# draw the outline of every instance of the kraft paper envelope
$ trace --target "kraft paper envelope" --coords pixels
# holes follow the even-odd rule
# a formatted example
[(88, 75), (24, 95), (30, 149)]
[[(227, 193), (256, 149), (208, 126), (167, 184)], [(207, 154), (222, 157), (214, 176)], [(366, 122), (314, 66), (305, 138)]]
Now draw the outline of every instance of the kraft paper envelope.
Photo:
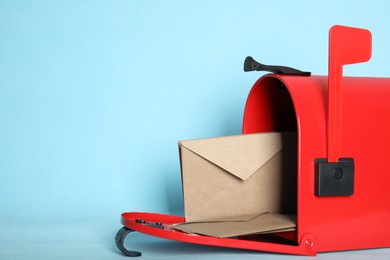
[(277, 213), (296, 213), (296, 189), (297, 147), (296, 132), (270, 132), (264, 133), (241, 135), (183, 141), (179, 141), (185, 214), (187, 222), (224, 219), (238, 216), (258, 214), (266, 212)]
[(270, 213), (265, 213), (258, 215), (254, 215), (248, 219), (243, 215), (243, 220), (239, 220), (227, 219), (223, 221), (217, 221), (213, 220), (206, 222), (192, 222), (173, 225), (172, 228), (183, 231), (183, 232), (218, 237), (222, 238), (256, 234), (261, 234), (275, 232), (293, 231), (296, 227), (296, 215), (286, 215)]

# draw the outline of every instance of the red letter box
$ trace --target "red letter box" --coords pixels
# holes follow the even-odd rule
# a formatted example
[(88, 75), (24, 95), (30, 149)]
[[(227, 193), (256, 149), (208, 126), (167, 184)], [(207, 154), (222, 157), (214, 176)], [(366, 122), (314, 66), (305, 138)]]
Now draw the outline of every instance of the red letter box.
[(245, 66), (246, 70), (267, 70), (275, 72), (261, 77), (254, 85), (248, 97), (244, 115), (243, 134), (277, 131), (296, 131), (298, 135), (298, 149), (297, 153), (298, 167), (296, 172), (297, 186), (297, 227), (296, 232), (284, 234), (284, 237), (296, 242), (292, 244), (276, 241), (233, 238), (220, 238), (183, 233), (169, 228), (170, 224), (183, 222), (185, 218), (159, 214), (141, 213), (122, 213), (122, 223), (125, 227), (119, 231), (116, 240), (118, 248), (128, 255), (137, 257), (140, 253), (124, 249), (123, 242), (125, 236), (132, 231), (136, 231), (163, 238), (192, 243), (272, 252), (305, 255), (314, 255), (318, 252), (390, 247), (390, 166), (390, 78), (342, 77), (342, 65), (368, 61), (371, 56), (371, 33), (366, 30), (335, 25), (330, 31), (329, 50), (329, 76), (315, 76), (286, 67), (264, 66), (247, 57)]

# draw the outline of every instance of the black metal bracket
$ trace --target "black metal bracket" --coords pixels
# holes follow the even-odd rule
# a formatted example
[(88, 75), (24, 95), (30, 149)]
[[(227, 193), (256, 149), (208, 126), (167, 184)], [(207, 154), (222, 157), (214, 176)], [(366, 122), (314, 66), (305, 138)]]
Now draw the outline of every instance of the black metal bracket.
[(148, 226), (157, 228), (164, 229), (164, 227), (161, 222), (148, 222), (144, 220), (138, 219), (136, 219), (136, 223), (141, 224)]
[(354, 194), (354, 162), (353, 158), (340, 158), (338, 162), (329, 162), (325, 159), (320, 158), (315, 160), (315, 177), (316, 181), (315, 186), (315, 196), (350, 196)]
[(126, 237), (129, 233), (133, 232), (134, 230), (123, 227), (117, 233), (115, 238), (115, 242), (118, 249), (125, 255), (131, 257), (138, 257), (142, 255), (141, 252), (127, 250), (124, 245), (124, 241)]
[(268, 65), (262, 64), (253, 59), (251, 56), (247, 56), (244, 62), (244, 70), (245, 72), (252, 71), (266, 71), (271, 72), (276, 74), (280, 74), (297, 75), (310, 76), (312, 72), (306, 72), (295, 69), (290, 67), (282, 66), (278, 66)]

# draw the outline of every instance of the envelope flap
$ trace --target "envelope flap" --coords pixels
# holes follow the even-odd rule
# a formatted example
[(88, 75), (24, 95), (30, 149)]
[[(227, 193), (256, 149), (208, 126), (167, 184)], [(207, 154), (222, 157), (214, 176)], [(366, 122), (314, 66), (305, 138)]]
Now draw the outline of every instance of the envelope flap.
[(243, 180), (248, 179), (252, 174), (269, 160), (282, 149), (283, 145), (292, 140), (295, 135), (296, 134), (290, 133), (268, 132), (270, 133), (264, 133), (250, 134), (212, 138), (184, 141), (179, 141), (180, 144), (198, 155), (222, 168), (230, 173)]

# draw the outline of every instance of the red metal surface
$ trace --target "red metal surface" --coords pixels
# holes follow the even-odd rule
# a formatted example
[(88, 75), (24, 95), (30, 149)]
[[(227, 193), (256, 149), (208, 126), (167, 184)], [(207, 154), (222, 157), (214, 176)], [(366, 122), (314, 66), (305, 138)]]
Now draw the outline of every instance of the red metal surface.
[[(341, 156), (347, 155), (355, 159), (355, 195), (345, 197), (316, 197), (314, 191), (315, 178), (314, 169), (314, 159), (319, 158), (325, 158), (327, 154), (327, 77), (323, 76), (300, 77), (270, 74), (261, 78), (256, 82), (249, 95), (244, 117), (243, 132), (248, 133), (275, 131), (297, 128), (298, 134), (298, 207), (297, 211), (298, 219), (297, 228), (298, 242), (304, 235), (311, 234), (316, 238), (318, 252), (369, 248), (390, 247), (390, 194), (388, 184), (390, 180), (390, 170), (388, 164), (390, 141), (389, 131), (390, 127), (390, 78), (343, 77), (343, 102), (341, 108), (343, 112), (343, 122), (341, 130), (343, 145), (341, 151)], [(276, 103), (264, 102), (264, 96), (280, 96), (283, 102), (292, 102), (288, 105)], [(292, 115), (291, 106), (295, 111), (295, 122), (288, 126), (278, 123), (279, 120), (293, 121), (287, 117)], [(287, 87), (291, 100), (286, 97), (287, 93), (279, 88), (281, 82)], [(279, 119), (275, 119), (275, 115), (282, 115)]]
[[(184, 222), (184, 218), (173, 216), (160, 214), (132, 212), (130, 213), (123, 213), (121, 221), (124, 226), (133, 230), (153, 236), (177, 241), (203, 245), (224, 247), (250, 250), (263, 251), (292, 254), (313, 256), (316, 255), (315, 240), (313, 236), (309, 234), (303, 236), (300, 245), (290, 245), (274, 243), (261, 238), (261, 236), (246, 238), (219, 238), (207, 236), (183, 233), (169, 228), (171, 224)], [(141, 219), (150, 222), (161, 222), (165, 228), (163, 229), (152, 227), (138, 223), (136, 223), (136, 219)]]

